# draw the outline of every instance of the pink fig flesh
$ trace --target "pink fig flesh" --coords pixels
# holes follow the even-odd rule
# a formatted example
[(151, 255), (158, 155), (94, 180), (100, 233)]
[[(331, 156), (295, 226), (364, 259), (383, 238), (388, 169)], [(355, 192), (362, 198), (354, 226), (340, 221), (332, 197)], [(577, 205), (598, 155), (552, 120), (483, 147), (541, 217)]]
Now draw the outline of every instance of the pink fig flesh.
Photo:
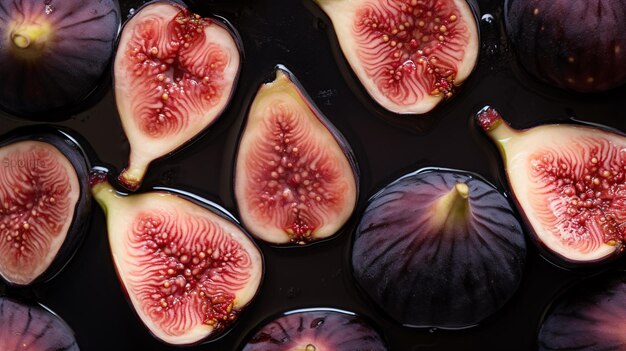
[(127, 23), (122, 33), (114, 67), (116, 100), (124, 129), (130, 143), (131, 151), (129, 164), (119, 177), (122, 184), (133, 191), (138, 187), (151, 161), (175, 150), (211, 124), (222, 112), (230, 99), (240, 67), (240, 51), (234, 35), (226, 25), (214, 19), (204, 18), (173, 2), (158, 1), (144, 6)]
[(477, 61), (479, 43), (476, 19), (471, 8), (465, 0), (384, 0), (380, 1), (358, 0), (315, 0), (331, 19), (344, 55), (355, 73), (372, 98), (385, 108), (396, 113), (426, 113), (435, 107), (440, 101), (451, 97), (459, 85), (469, 76)]
[(95, 176), (92, 187), (94, 195), (107, 214), (108, 233), (111, 250), (118, 275), (137, 314), (153, 335), (164, 342), (175, 345), (189, 345), (224, 332), (231, 326), (245, 306), (249, 304), (259, 288), (263, 270), (263, 261), (260, 252), (253, 242), (236, 224), (206, 208), (186, 200), (172, 193), (152, 192), (128, 196), (117, 195), (107, 182)]
[(2, 163), (0, 167), (0, 275), (12, 284), (25, 285), (31, 283), (47, 269), (55, 258), (67, 236), (74, 214), (80, 191), (78, 176), (69, 160), (56, 148), (50, 144), (38, 141), (21, 141), (6, 146), (0, 149), (0, 159)]
[(349, 218), (355, 206), (357, 195), (357, 182), (354, 165), (348, 158), (351, 152), (345, 143), (300, 91), (298, 86), (291, 81), (287, 73), (278, 68), (275, 81), (263, 85), (257, 94), (249, 112), (247, 124), (241, 139), (237, 159), (235, 181), (235, 192), (243, 223), (253, 235), (266, 241), (278, 244), (294, 243), (303, 244), (335, 234)]
[(511, 128), (493, 108), (486, 108), (477, 115), (477, 121), (499, 148), (504, 159), (510, 186), (517, 202), (540, 244), (556, 257), (560, 264), (580, 264), (598, 262), (614, 258), (621, 252), (626, 234), (626, 138), (618, 134), (590, 126), (561, 124), (543, 125), (521, 131)]

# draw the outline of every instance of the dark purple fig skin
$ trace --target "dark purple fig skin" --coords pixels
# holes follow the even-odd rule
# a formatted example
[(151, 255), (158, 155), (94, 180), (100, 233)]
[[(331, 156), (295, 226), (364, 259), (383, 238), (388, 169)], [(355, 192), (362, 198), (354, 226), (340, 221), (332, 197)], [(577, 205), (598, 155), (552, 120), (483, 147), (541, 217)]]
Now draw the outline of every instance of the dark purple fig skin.
[[(74, 215), (69, 226), (65, 240), (49, 266), (43, 273), (28, 285), (37, 285), (51, 280), (62, 271), (64, 267), (68, 264), (82, 242), (91, 220), (91, 206), (92, 198), (89, 186), (89, 173), (91, 169), (90, 159), (94, 158), (93, 151), (88, 144), (73, 131), (54, 127), (41, 125), (20, 128), (0, 137), (0, 148), (22, 141), (38, 141), (50, 144), (60, 151), (67, 159), (73, 167), (78, 177), (80, 192), (74, 210)], [(5, 280), (0, 277), (0, 281), (12, 286), (23, 286), (14, 282)], [(0, 167), (6, 166), (4, 160), (0, 160)]]
[[(73, 107), (86, 99), (97, 87), (102, 80), (111, 59), (121, 20), (118, 0), (0, 0), (0, 75), (2, 79), (0, 93), (0, 107), (13, 114), (41, 120), (45, 120), (50, 111), (56, 111)], [(19, 48), (13, 43), (12, 36), (16, 31), (15, 26), (24, 25), (47, 23), (51, 34), (49, 39), (42, 39), (44, 47), (38, 48), (34, 40), (26, 49)]]
[(521, 64), (532, 75), (557, 87), (580, 92), (601, 92), (618, 86), (626, 82), (626, 18), (626, 1), (622, 0), (609, 1), (597, 0), (556, 0), (552, 1), (530, 0), (506, 0), (505, 13), (506, 28)]
[[(419, 327), (462, 328), (475, 325), (494, 313), (506, 303), (519, 286), (525, 261), (526, 247), (522, 229), (507, 199), (496, 189), (476, 175), (466, 172), (431, 168), (409, 174), (393, 182), (371, 198), (356, 231), (352, 254), (352, 263), (356, 280), (365, 293), (396, 321), (406, 326)], [(468, 191), (467, 203), (469, 211), (443, 226), (432, 225), (436, 212), (432, 211), (432, 203), (450, 192), (459, 183), (466, 183)], [(456, 215), (452, 211), (444, 215)]]
[(364, 320), (360, 317), (348, 312), (332, 309), (304, 309), (290, 312), (262, 326), (247, 342), (243, 347), (241, 351), (265, 351), (269, 350), (278, 351), (305, 350), (361, 351), (386, 351), (387, 347), (380, 334), (376, 331)]
[(602, 276), (583, 283), (559, 298), (547, 314), (540, 329), (538, 337), (538, 350), (577, 350), (581, 351), (604, 350), (626, 350), (626, 340), (623, 327), (626, 320), (626, 275), (624, 271), (608, 279)]
[(52, 312), (44, 307), (27, 305), (5, 297), (0, 297), (0, 350), (7, 351), (30, 351), (53, 350), (78, 351), (79, 349), (73, 332), (67, 324)]

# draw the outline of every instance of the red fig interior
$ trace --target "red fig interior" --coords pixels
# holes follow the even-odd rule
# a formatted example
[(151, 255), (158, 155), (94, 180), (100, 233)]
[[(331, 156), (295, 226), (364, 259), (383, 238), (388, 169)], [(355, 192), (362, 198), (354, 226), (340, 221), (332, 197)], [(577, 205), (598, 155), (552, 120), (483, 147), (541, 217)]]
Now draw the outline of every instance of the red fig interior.
[(472, 10), (465, 0), (380, 0), (376, 1), (356, 0), (315, 0), (331, 19), (344, 55), (355, 73), (372, 98), (385, 108), (395, 113), (426, 113), (436, 106), (441, 100), (451, 97), (457, 88), (469, 75), (476, 63), (479, 47), (477, 24)]
[(540, 243), (559, 258), (574, 264), (600, 261), (613, 258), (621, 251), (626, 233), (626, 180), (624, 170), (626, 166), (626, 137), (611, 132), (590, 126), (561, 124), (544, 125), (521, 131), (512, 129), (494, 109), (488, 108), (479, 113), (477, 119), (481, 126), (499, 147), (505, 160), (505, 165), (511, 189), (523, 213)]
[(80, 193), (79, 183), (77, 174), (69, 160), (55, 147), (47, 143), (36, 141), (21, 141), (0, 148), (0, 235), (0, 274), (6, 280), (14, 284), (24, 285), (32, 282), (48, 268), (56, 256), (68, 233)]
[(239, 71), (240, 59), (239, 47), (234, 35), (224, 23), (194, 14), (182, 6), (170, 1), (157, 1), (142, 7), (126, 24), (122, 33), (114, 67), (116, 101), (123, 125), (131, 147), (129, 164), (120, 177), (121, 182), (132, 191), (138, 187), (150, 162), (155, 159), (175, 150), (213, 122), (222, 112), (230, 98)]
[(290, 79), (287, 72), (278, 69), (275, 81), (263, 85), (259, 90), (249, 111), (247, 123), (240, 142), (236, 166), (235, 189), (237, 201), (243, 222), (253, 235), (272, 243), (305, 243), (335, 234), (349, 218), (355, 206), (357, 194), (356, 178), (349, 148), (299, 89)]
[(128, 196), (119, 196), (103, 178), (94, 177), (92, 189), (95, 197), (106, 212), (109, 241), (115, 265), (120, 279), (137, 314), (152, 334), (162, 341), (176, 345), (194, 344), (210, 336), (218, 335), (230, 327), (244, 307), (249, 304), (259, 288), (263, 271), (263, 260), (260, 252), (252, 240), (233, 222), (208, 209), (168, 192), (151, 192)]

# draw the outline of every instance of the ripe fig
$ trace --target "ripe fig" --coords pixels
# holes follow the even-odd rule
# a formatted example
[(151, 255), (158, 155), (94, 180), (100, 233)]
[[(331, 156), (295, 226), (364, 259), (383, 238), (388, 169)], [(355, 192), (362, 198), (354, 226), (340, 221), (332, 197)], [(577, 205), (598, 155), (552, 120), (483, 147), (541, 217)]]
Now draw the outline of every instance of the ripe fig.
[(520, 63), (533, 76), (557, 87), (582, 92), (598, 92), (610, 89), (626, 82), (626, 6), (626, 1), (622, 0), (613, 1), (593, 0), (556, 0), (552, 1), (530, 0), (507, 0), (505, 6), (505, 16), (506, 28)]
[(171, 190), (161, 190), (134, 195), (124, 196), (117, 194), (106, 180), (106, 174), (95, 172), (92, 176), (92, 189), (94, 196), (106, 214), (110, 247), (119, 278), (136, 312), (145, 325), (155, 337), (169, 344), (180, 345), (194, 344), (208, 337), (214, 337), (226, 331), (242, 311), (252, 300), (259, 288), (263, 272), (263, 259), (257, 246), (236, 223), (233, 218), (210, 204), (186, 199), (191, 195)]
[(303, 244), (335, 234), (346, 222), (355, 208), (357, 196), (357, 171), (351, 149), (341, 135), (320, 112), (285, 67), (277, 67), (275, 80), (261, 86), (250, 108), (246, 125), (240, 141), (235, 172), (235, 194), (242, 220), (247, 229), (256, 237), (268, 242), (278, 244), (294, 243)]
[(352, 69), (371, 97), (387, 110), (402, 114), (422, 114), (431, 110), (444, 99), (450, 98), (461, 83), (469, 76), (476, 64), (479, 48), (478, 28), (475, 14), (466, 0), (388, 0), (380, 1), (358, 0), (314, 0), (330, 17), (342, 50)]
[(123, 127), (131, 147), (129, 164), (119, 177), (122, 184), (130, 190), (136, 190), (140, 185), (147, 168), (152, 161), (175, 150), (209, 126), (223, 111), (231, 97), (240, 67), (240, 51), (234, 30), (220, 19), (203, 18), (177, 3), (168, 1), (155, 1), (144, 6), (130, 19), (123, 29), (114, 64), (114, 84), (116, 100)]
[(79, 350), (74, 334), (67, 324), (51, 311), (41, 306), (30, 306), (6, 297), (0, 297), (0, 350), (7, 351), (31, 351), (54, 350), (75, 351)]
[(378, 351), (386, 351), (387, 348), (380, 334), (361, 318), (350, 312), (332, 309), (305, 309), (290, 312), (268, 323), (259, 329), (245, 344), (242, 351), (264, 351), (268, 350), (279, 351), (320, 351), (324, 350), (347, 351), (357, 350)]
[(605, 350), (626, 350), (626, 342), (622, 327), (626, 318), (626, 276), (623, 272), (609, 279), (603, 276), (582, 284), (558, 299), (544, 318), (538, 337), (538, 350), (578, 350), (582, 351)]
[(40, 128), (16, 132), (0, 143), (0, 276), (8, 283), (14, 285), (26, 285), (50, 279), (62, 269), (74, 253), (83, 236), (89, 220), (91, 198), (88, 185), (89, 163), (82, 149), (69, 134), (54, 129)]
[(476, 117), (477, 122), (498, 147), (504, 160), (506, 172), (511, 190), (540, 250), (554, 263), (566, 267), (570, 267), (610, 260), (623, 250), (623, 243), (626, 232), (626, 182), (624, 170), (626, 166), (626, 137), (590, 126), (558, 124), (540, 126), (521, 131), (512, 129), (494, 108), (486, 107)]
[(391, 183), (371, 198), (357, 228), (352, 253), (352, 263), (356, 280), (366, 293), (395, 320), (404, 325), (418, 327), (462, 328), (475, 325), (496, 312), (508, 301), (520, 284), (525, 260), (526, 248), (522, 229), (507, 200), (498, 190), (474, 174), (460, 171), (427, 168), (407, 175)]
[(0, 91), (0, 107), (18, 115), (32, 116), (38, 113), (69, 107), (82, 101), (95, 90), (110, 62), (120, 25), (119, 3), (115, 0), (90, 1), (86, 0), (0, 0), (0, 76), (2, 80)]

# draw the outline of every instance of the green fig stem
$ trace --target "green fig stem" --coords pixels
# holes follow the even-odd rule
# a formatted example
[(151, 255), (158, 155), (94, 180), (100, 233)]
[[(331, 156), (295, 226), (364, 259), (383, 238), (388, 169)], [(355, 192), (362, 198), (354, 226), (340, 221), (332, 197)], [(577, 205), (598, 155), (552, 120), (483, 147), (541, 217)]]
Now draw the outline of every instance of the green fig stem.
[(435, 206), (435, 210), (432, 219), (435, 226), (443, 228), (455, 226), (458, 223), (464, 223), (469, 207), (469, 188), (467, 184), (459, 181), (449, 192), (438, 200)]
[(108, 211), (108, 209), (112, 207), (121, 200), (121, 197), (117, 194), (115, 190), (107, 180), (108, 173), (98, 170), (94, 170), (90, 175), (90, 183), (92, 194), (98, 203), (102, 208), (106, 214)]

